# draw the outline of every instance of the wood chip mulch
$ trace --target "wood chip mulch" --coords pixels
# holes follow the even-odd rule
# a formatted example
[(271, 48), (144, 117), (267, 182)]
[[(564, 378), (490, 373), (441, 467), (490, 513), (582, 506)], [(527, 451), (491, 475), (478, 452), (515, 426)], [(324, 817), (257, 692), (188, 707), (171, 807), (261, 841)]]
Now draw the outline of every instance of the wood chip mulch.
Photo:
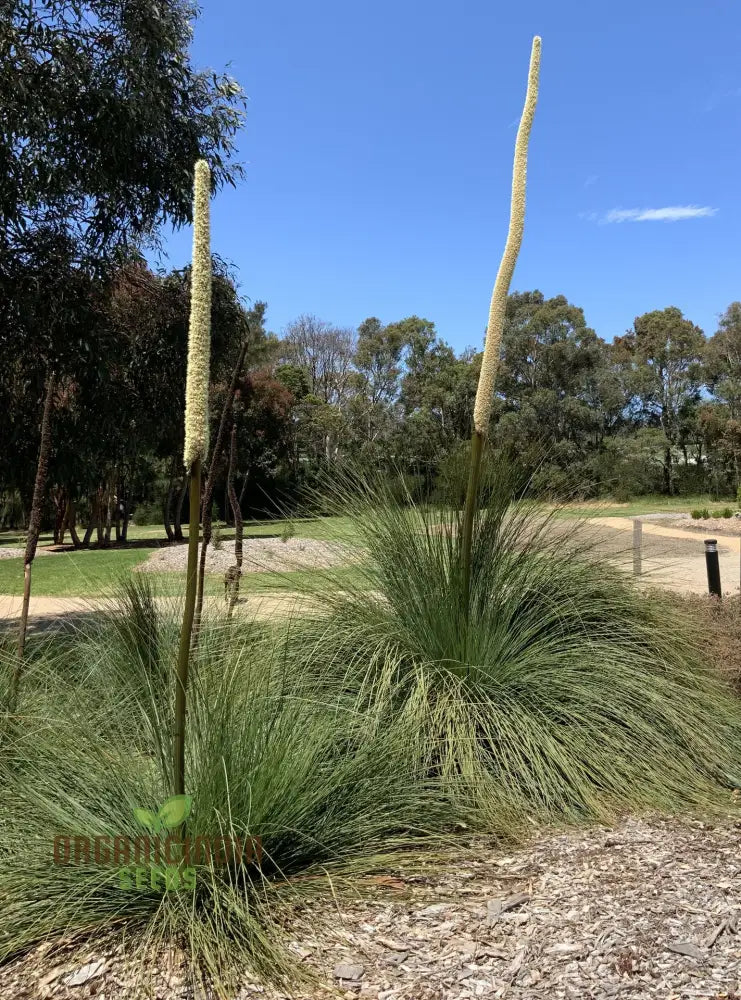
[[(317, 1000), (331, 994), (376, 1000), (462, 1000), (470, 998), (619, 998), (623, 1000), (706, 998), (741, 1000), (741, 822), (631, 817), (610, 829), (601, 827), (543, 834), (524, 847), (505, 853), (493, 843), (479, 842), (477, 853), (436, 872), (389, 877), (387, 892), (351, 904), (324, 902), (305, 906), (291, 927), (287, 943), (292, 952), (318, 975), (321, 985), (309, 992), (279, 993), (245, 980), (237, 1000), (293, 998)], [(36, 998), (97, 998), (101, 1000), (206, 1000), (206, 995), (187, 987), (178, 968), (158, 970), (146, 992), (134, 981), (120, 947), (92, 949), (90, 943), (83, 950), (55, 953), (46, 946), (0, 969), (1, 1000)]]

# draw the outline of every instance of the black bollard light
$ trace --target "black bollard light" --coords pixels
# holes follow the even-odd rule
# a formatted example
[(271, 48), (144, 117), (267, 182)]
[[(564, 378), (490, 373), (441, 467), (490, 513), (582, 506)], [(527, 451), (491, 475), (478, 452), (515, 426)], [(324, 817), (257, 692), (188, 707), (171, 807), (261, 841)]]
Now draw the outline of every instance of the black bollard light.
[(721, 581), (719, 563), (719, 558), (716, 539), (706, 539), (704, 542), (709, 594), (722, 600)]

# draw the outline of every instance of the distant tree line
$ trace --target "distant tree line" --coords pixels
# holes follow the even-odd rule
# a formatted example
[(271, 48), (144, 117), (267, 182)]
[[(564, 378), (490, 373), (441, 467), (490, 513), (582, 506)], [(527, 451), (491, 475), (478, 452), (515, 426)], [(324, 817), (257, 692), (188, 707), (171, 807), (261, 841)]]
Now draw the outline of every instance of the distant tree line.
[[(0, 369), (2, 524), (23, 525), (27, 521), (36, 469), (44, 388), (48, 290), (55, 288), (54, 308), (65, 313), (52, 406), (53, 428), (45, 519), (58, 541), (107, 545), (126, 538), (129, 519), (162, 524), (169, 539), (181, 540), (187, 488), (182, 462), (182, 421), (189, 296), (189, 269), (156, 274), (135, 252), (122, 256), (101, 276), (82, 270), (64, 256), (64, 247), (42, 257), (43, 273), (29, 260), (27, 273), (14, 290), (19, 327), (6, 326)], [(736, 494), (741, 476), (741, 303), (730, 304), (711, 338), (673, 307), (641, 315), (625, 335), (608, 344), (586, 325), (582, 310), (560, 296), (548, 299), (536, 290), (509, 296), (491, 439), (515, 456), (533, 492), (584, 497), (607, 495), (622, 499), (648, 492)], [(297, 318), (279, 336), (266, 332), (266, 303), (242, 301), (229, 268), (215, 257), (213, 289), (212, 441), (215, 437), (226, 389), (240, 360), (234, 409), (233, 486), (244, 516), (270, 516), (295, 505), (307, 488), (336, 463), (403, 476), (408, 490), (420, 497), (434, 497), (439, 484), (466, 455), (480, 355), (473, 347), (458, 353), (439, 337), (432, 321), (413, 316), (386, 324), (371, 316), (354, 329), (339, 328), (308, 314)], [(230, 519), (227, 476), (230, 448), (224, 446), (214, 497), (216, 515)]]

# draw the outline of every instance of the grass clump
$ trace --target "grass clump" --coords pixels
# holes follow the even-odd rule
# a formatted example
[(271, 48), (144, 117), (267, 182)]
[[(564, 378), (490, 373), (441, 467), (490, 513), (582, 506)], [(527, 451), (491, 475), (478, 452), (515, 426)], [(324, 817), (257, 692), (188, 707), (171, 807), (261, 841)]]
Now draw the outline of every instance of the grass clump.
[(178, 620), (159, 620), (141, 592), (131, 598), (128, 613), (77, 639), (75, 669), (70, 679), (52, 647), (29, 668), (22, 719), (0, 761), (0, 894), (4, 906), (0, 932), (0, 961), (48, 938), (91, 934), (114, 925), (146, 948), (170, 943), (189, 955), (192, 980), (210, 984), (220, 996), (233, 996), (245, 971), (276, 982), (298, 972), (280, 943), (280, 928), (290, 906), (311, 895), (334, 895), (346, 882), (382, 869), (404, 850), (424, 843), (426, 834), (453, 821), (451, 810), (420, 765), (423, 755), (401, 717), (394, 721), (347, 703), (340, 709), (325, 698), (326, 682), (300, 675), (275, 658), (270, 641), (258, 641), (252, 626), (204, 627), (191, 687), (186, 791), (192, 802), (182, 830), (189, 838), (226, 836), (244, 843), (260, 838), (263, 858), (228, 862), (206, 853), (193, 861), (195, 885), (165, 890), (164, 861), (158, 864), (157, 888), (122, 885), (121, 864), (97, 864), (93, 856), (71, 864), (54, 864), (55, 837), (138, 837), (144, 833), (136, 810), (155, 814), (171, 794), (172, 742), (171, 706)]
[(383, 484), (370, 483), (356, 491), (350, 478), (335, 487), (335, 503), (346, 513), (352, 510), (372, 562), (359, 571), (360, 580), (333, 587), (328, 573), (321, 614), (291, 623), (287, 641), (290, 656), (297, 665), (318, 664), (343, 676), (346, 689), (369, 699), (388, 697), (400, 711), (413, 711), (435, 754), (434, 771), (490, 828), (510, 835), (534, 821), (606, 820), (623, 808), (676, 808), (718, 801), (719, 785), (736, 783), (741, 772), (741, 713), (727, 690), (701, 666), (688, 635), (661, 600), (648, 603), (617, 570), (595, 558), (580, 528), (513, 496), (511, 477), (503, 466), (490, 471), (473, 534), (469, 611), (460, 560), (461, 519), (454, 506), (433, 511), (410, 501), (401, 506)]

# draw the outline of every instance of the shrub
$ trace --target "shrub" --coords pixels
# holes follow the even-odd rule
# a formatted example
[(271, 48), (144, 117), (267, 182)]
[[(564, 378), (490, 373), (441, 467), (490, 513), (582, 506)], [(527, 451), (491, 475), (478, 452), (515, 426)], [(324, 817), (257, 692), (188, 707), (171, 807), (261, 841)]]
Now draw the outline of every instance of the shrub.
[(400, 710), (413, 713), (435, 754), (435, 771), (490, 828), (509, 834), (534, 822), (613, 816), (618, 809), (634, 807), (672, 807), (718, 799), (719, 784), (741, 774), (741, 708), (702, 667), (688, 634), (659, 599), (649, 605), (630, 583), (595, 557), (574, 523), (545, 516), (541, 508), (513, 499), (505, 470), (499, 469), (486, 484), (474, 530), (470, 613), (466, 614), (460, 558), (460, 519), (456, 510), (399, 509), (381, 483), (368, 483), (356, 494), (350, 481), (334, 483), (336, 509), (355, 513), (356, 525), (372, 561), (354, 580), (328, 581), (316, 599), (326, 613), (293, 622), (286, 640), (289, 661), (341, 674), (347, 686), (371, 698), (386, 697)]
[(691, 518), (695, 520), (701, 519), (703, 517), (703, 513), (701, 509), (693, 509), (691, 512)]
[(295, 536), (295, 528), (292, 521), (286, 521), (281, 532), (280, 538), (282, 543), (286, 543)]
[(710, 517), (710, 513), (708, 509), (704, 507), (701, 511), (701, 515), (702, 519), (709, 519)]
[(732, 508), (728, 507), (725, 507), (722, 512), (722, 517), (726, 519), (732, 518), (734, 513)]
[(142, 502), (135, 509), (132, 519), (137, 526), (146, 526), (160, 523), (162, 520), (162, 512), (161, 505), (154, 502)]

